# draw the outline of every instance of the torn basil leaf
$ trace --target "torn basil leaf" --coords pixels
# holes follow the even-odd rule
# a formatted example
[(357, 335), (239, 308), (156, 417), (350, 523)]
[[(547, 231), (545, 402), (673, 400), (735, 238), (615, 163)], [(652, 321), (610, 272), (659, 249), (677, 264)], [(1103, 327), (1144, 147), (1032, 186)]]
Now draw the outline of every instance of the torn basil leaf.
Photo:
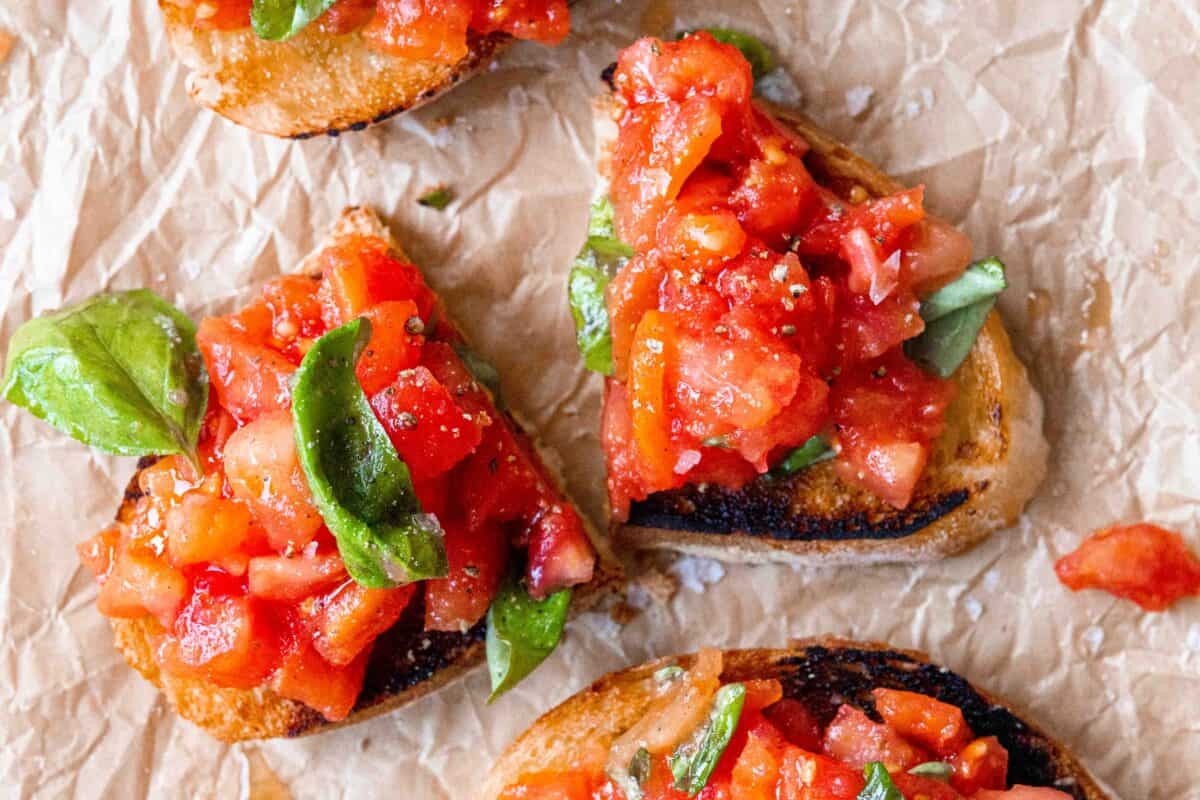
[(196, 327), (187, 316), (149, 290), (100, 294), (80, 303), (33, 319), (20, 326), (9, 341), (2, 386), (2, 396), (81, 442), (117, 455), (153, 455), (182, 454), (198, 465), (196, 447), (208, 400), (208, 374), (196, 343)]
[(611, 279), (634, 253), (633, 249), (617, 238), (613, 218), (614, 212), (611, 202), (605, 197), (598, 197), (591, 206), (587, 240), (575, 260), (568, 282), (568, 293), (572, 316), (576, 325), (577, 344), (588, 369), (606, 375), (613, 374), (611, 331), (605, 295), (605, 291)]
[(962, 276), (923, 300), (920, 313), (926, 324), (923, 333), (905, 344), (906, 354), (925, 369), (943, 378), (949, 378), (966, 359), (999, 294), (1007, 285), (1003, 264), (998, 259), (990, 258), (971, 264)]
[(423, 206), (439, 210), (445, 209), (453, 199), (453, 193), (446, 187), (439, 187), (426, 193), (418, 198), (418, 203)]
[(487, 622), (486, 652), (492, 688), (489, 703), (513, 687), (538, 666), (556, 647), (564, 630), (571, 594), (571, 589), (560, 590), (539, 601), (530, 596), (522, 580), (524, 566), (518, 563), (511, 567), (488, 611)]
[(767, 473), (765, 477), (770, 480), (776, 480), (789, 477), (812, 465), (835, 457), (835, 452), (825, 438), (819, 435), (815, 435), (809, 439), (801, 446), (793, 450)]
[(282, 41), (290, 38), (318, 18), (334, 4), (335, 0), (253, 0), (250, 17), (252, 29), (259, 38), (272, 41)]
[(370, 406), (356, 376), (355, 366), (372, 333), (369, 321), (362, 317), (325, 334), (310, 348), (297, 371), (291, 400), (298, 456), (317, 507), (334, 537), (351, 578), (367, 588), (387, 588), (420, 580), (447, 576), (448, 566), (441, 528), (435, 516), (422, 513), (408, 470)]
[(751, 66), (753, 78), (756, 80), (772, 70), (775, 65), (775, 60), (769, 48), (759, 38), (735, 30), (722, 28), (700, 28), (681, 32), (677, 38), (682, 38), (701, 29), (709, 33), (720, 42), (731, 45), (739, 49)]
[(717, 763), (736, 729), (745, 699), (745, 685), (740, 683), (723, 685), (717, 692), (707, 719), (689, 740), (679, 746), (669, 758), (668, 763), (674, 777), (675, 788), (693, 797), (704, 789)]
[(885, 765), (881, 762), (870, 762), (864, 768), (864, 775), (866, 782), (864, 789), (859, 793), (856, 800), (905, 800), (904, 796), (895, 785), (890, 776)]
[(920, 764), (908, 770), (908, 774), (934, 779), (948, 784), (953, 773), (953, 766), (946, 762), (935, 761)]

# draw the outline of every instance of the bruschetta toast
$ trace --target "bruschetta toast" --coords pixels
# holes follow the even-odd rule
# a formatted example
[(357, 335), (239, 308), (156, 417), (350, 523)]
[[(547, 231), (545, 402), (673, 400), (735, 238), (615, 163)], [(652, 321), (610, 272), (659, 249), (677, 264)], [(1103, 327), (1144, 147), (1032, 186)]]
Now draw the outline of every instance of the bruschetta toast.
[[(607, 373), (602, 437), (608, 457), (614, 541), (625, 547), (680, 550), (735, 561), (823, 564), (933, 560), (961, 551), (1014, 522), (1044, 476), (1048, 447), (1042, 435), (1042, 407), (990, 298), (971, 291), (983, 277), (1003, 289), (1003, 267), (993, 259), (971, 265), (967, 238), (921, 208), (921, 189), (906, 189), (801, 115), (749, 99), (750, 70), (734, 49), (698, 32), (678, 42), (633, 45), (606, 77), (613, 89), (597, 102), (597, 161), (607, 226), (595, 224), (572, 278), (572, 301), (585, 357), (602, 341), (613, 353), (597, 370)], [(947, 295), (961, 304), (936, 322), (926, 311)], [(913, 353), (914, 345), (938, 348), (932, 368)], [(705, 59), (721, 60), (722, 80), (704, 72)], [(655, 352), (666, 338), (669, 357)], [(669, 176), (655, 184), (655, 169)]]
[[(169, 40), (176, 54), (191, 71), (187, 80), (188, 92), (196, 102), (245, 127), (276, 136), (298, 138), (357, 130), (429, 101), (485, 67), (517, 36), (555, 43), (565, 35), (568, 23), (565, 2), (524, 3), (527, 22), (510, 22), (513, 2), (482, 4), (467, 0), (453, 0), (440, 9), (425, 9), (402, 0), (346, 0), (318, 3), (325, 11), (302, 28), (265, 39), (251, 24), (252, 4), (247, 0), (159, 0)], [(282, 13), (288, 4), (260, 3)], [(287, 22), (301, 15), (286, 13)]]
[[(527, 797), (657, 799), (689, 796), (738, 797), (907, 798), (1014, 800), (1104, 800), (1107, 796), (1066, 748), (999, 699), (916, 652), (822, 636), (797, 642), (787, 649), (715, 651), (658, 660), (604, 676), (541, 717), (508, 747), (492, 768), (481, 796), (487, 800)], [(863, 792), (873, 780), (881, 791)]]
[[(81, 558), (100, 580), (99, 610), (111, 619), (117, 646), (131, 666), (162, 690), (179, 714), (222, 741), (303, 735), (369, 718), (428, 693), (488, 659), (496, 694), (514, 684), (552, 650), (566, 615), (593, 605), (619, 578), (619, 566), (592, 547), (588, 526), (561, 492), (529, 437), (493, 399), (490, 368), (473, 352), (374, 212), (350, 207), (296, 274), (269, 283), (257, 300), (237, 314), (206, 319), (195, 334), (209, 383), (197, 385), (210, 396), (193, 455), (145, 456), (129, 485), (114, 524), (79, 546)], [(6, 373), (6, 396), (87, 441), (38, 399), (40, 370), (52, 354), (33, 331), (12, 339)], [(328, 349), (335, 336), (371, 320), (351, 356)], [(101, 337), (116, 336), (95, 315), (88, 320)], [(365, 430), (355, 418), (356, 402), (371, 414)], [(98, 402), (87, 413), (104, 417), (114, 404)], [(119, 452), (127, 451), (92, 437), (89, 442)], [(117, 308), (122, 299), (98, 301)]]

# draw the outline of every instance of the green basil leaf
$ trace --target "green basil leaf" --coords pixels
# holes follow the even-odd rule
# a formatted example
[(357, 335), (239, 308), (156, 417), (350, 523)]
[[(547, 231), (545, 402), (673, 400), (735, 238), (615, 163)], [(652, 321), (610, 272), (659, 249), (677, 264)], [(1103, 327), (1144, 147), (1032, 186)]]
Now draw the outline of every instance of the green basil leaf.
[(588, 237), (584, 246), (576, 258), (568, 281), (568, 295), (577, 335), (577, 344), (588, 369), (606, 375), (612, 375), (611, 332), (605, 296), (605, 291), (611, 279), (634, 254), (633, 248), (618, 239), (615, 232), (614, 209), (607, 197), (600, 196), (593, 201), (589, 220)]
[(681, 677), (685, 674), (685, 670), (681, 667), (677, 665), (668, 665), (656, 671), (653, 675), (655, 682), (660, 684), (673, 682)]
[(605, 290), (611, 280), (602, 270), (589, 266), (582, 266), (577, 263), (569, 275), (568, 290), (571, 312), (575, 323), (577, 344), (587, 369), (605, 375), (611, 375), (613, 371), (611, 329), (605, 297)]
[(253, 0), (251, 11), (251, 25), (256, 35), (263, 39), (273, 41), (282, 41), (290, 38), (319, 17), (334, 4), (335, 0)]
[(489, 703), (510, 689), (536, 668), (556, 647), (564, 629), (571, 596), (571, 589), (560, 590), (539, 601), (530, 596), (522, 581), (523, 570), (520, 564), (514, 564), (508, 573), (489, 609), (486, 650), (492, 688)]
[(677, 38), (681, 38), (699, 30), (705, 30), (720, 42), (731, 45), (740, 50), (751, 66), (753, 76), (756, 80), (774, 69), (775, 63), (773, 55), (763, 42), (756, 37), (732, 29), (716, 28), (700, 28), (681, 32)]
[(707, 719), (690, 739), (678, 747), (668, 760), (674, 779), (675, 788), (693, 797), (704, 789), (717, 763), (728, 744), (737, 726), (745, 699), (745, 685), (740, 683), (723, 685), (717, 692)]
[(926, 298), (921, 305), (921, 316), (926, 322), (925, 331), (905, 344), (907, 354), (925, 369), (943, 378), (949, 378), (966, 359), (1000, 292), (1007, 286), (1003, 265), (998, 259), (990, 258), (973, 264), (955, 281)]
[(971, 264), (958, 279), (925, 298), (921, 303), (920, 314), (923, 320), (928, 323), (944, 317), (953, 312), (998, 296), (1008, 286), (1003, 263), (995, 258), (989, 258)]
[(442, 210), (448, 206), (453, 199), (453, 194), (450, 189), (443, 187), (439, 187), (430, 191), (418, 198), (418, 202), (420, 205), (432, 208), (436, 210)]
[(183, 454), (197, 464), (196, 446), (208, 399), (208, 375), (195, 340), (196, 326), (182, 313), (147, 289), (99, 294), (83, 302), (28, 321), (14, 333), (9, 343), (3, 379), (2, 396), (76, 439), (104, 451), (121, 455)]
[(883, 762), (870, 762), (864, 768), (864, 776), (867, 782), (864, 788), (858, 795), (856, 800), (905, 800), (904, 796), (894, 784)]
[(922, 763), (908, 770), (910, 775), (925, 777), (940, 781), (944, 783), (948, 783), (953, 773), (953, 766), (946, 762), (935, 761)]
[(356, 362), (370, 338), (371, 324), (363, 317), (324, 334), (307, 353), (295, 375), (292, 404), (298, 455), (318, 509), (333, 535), (351, 578), (368, 588), (385, 588), (449, 574), (441, 527), (435, 517), (421, 512), (408, 469), (397, 453), (381, 423), (376, 418), (354, 374)]
[(770, 480), (777, 480), (791, 476), (808, 467), (820, 462), (834, 458), (835, 452), (823, 436), (814, 435), (801, 446), (793, 450), (767, 473), (765, 477)]

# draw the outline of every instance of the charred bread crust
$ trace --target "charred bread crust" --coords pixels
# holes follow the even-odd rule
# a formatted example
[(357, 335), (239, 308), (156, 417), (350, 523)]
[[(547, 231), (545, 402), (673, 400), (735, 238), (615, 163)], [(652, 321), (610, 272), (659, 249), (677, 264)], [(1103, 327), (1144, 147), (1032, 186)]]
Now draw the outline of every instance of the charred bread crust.
[(359, 33), (336, 36), (324, 34), (311, 25), (286, 42), (262, 41), (250, 28), (229, 31), (205, 30), (193, 28), (190, 10), (166, 0), (159, 0), (169, 41), (178, 57), (191, 71), (187, 78), (187, 92), (196, 102), (247, 128), (279, 137), (302, 138), (361, 129), (429, 101), (486, 67), (512, 40), (507, 34), (469, 35), (467, 55), (455, 64), (407, 59), (380, 53), (368, 47)]
[[(611, 525), (613, 542), (637, 549), (670, 549), (731, 561), (758, 562), (778, 561), (816, 565), (934, 560), (966, 550), (1002, 527), (1012, 526), (1044, 477), (1049, 448), (1042, 434), (1043, 404), (1014, 351), (999, 314), (993, 310), (966, 361), (954, 376), (959, 394), (946, 413), (947, 430), (937, 442), (908, 509), (896, 510), (866, 491), (840, 481), (831, 462), (819, 463), (787, 479), (757, 480), (737, 491), (709, 485), (692, 485), (655, 494), (631, 506), (628, 521)], [(856, 188), (876, 197), (902, 190), (902, 186), (802, 115), (763, 103), (762, 108), (811, 145), (804, 162), (816, 180), (846, 200)], [(611, 123), (612, 100), (606, 97), (597, 104), (600, 173), (608, 171), (607, 138), (616, 134)]]
[[(153, 654), (162, 629), (153, 618), (111, 619), (117, 648), (145, 679), (162, 689), (176, 712), (218, 739), (226, 741), (308, 735), (360, 722), (411, 702), (457, 679), (484, 661), (485, 621), (462, 633), (424, 631), (424, 601), (413, 600), (398, 622), (376, 640), (369, 658), (363, 687), (352, 713), (340, 722), (330, 723), (316, 711), (299, 702), (283, 698), (265, 687), (248, 690), (222, 688), (201, 680), (179, 678), (161, 672)], [(622, 583), (622, 571), (585, 517), (584, 523), (599, 555), (593, 582), (575, 589), (571, 610), (572, 616), (594, 607)], [(370, 209), (355, 207), (345, 209), (325, 242), (301, 263), (298, 272), (315, 276), (320, 274), (319, 253), (328, 243), (342, 236), (359, 234), (382, 237), (402, 256), (403, 254), (386, 227)], [(140, 460), (137, 471), (127, 486), (117, 519), (127, 516), (141, 494), (137, 474), (158, 459), (149, 456)], [(519, 430), (525, 430), (507, 412), (505, 417)], [(554, 474), (552, 478), (561, 489), (562, 480)]]
[[(784, 696), (799, 701), (825, 725), (843, 702), (856, 706), (879, 721), (871, 692), (874, 688), (891, 688), (922, 693), (962, 708), (966, 720), (977, 736), (996, 736), (1010, 753), (1009, 780), (1012, 784), (1054, 787), (1079, 800), (1109, 800), (1105, 793), (1065, 746), (1023, 719), (1017, 710), (1002, 700), (975, 687), (962, 676), (930, 662), (924, 654), (877, 643), (857, 642), (827, 636), (797, 641), (789, 648), (724, 651), (722, 682), (775, 678), (782, 683)], [(604, 676), (541, 717), (505, 751), (491, 771), (483, 797), (492, 798), (523, 774), (552, 767), (570, 754), (560, 742), (578, 752), (588, 742), (604, 746), (637, 720), (653, 695), (653, 673), (667, 664), (689, 665), (693, 656), (661, 659)]]

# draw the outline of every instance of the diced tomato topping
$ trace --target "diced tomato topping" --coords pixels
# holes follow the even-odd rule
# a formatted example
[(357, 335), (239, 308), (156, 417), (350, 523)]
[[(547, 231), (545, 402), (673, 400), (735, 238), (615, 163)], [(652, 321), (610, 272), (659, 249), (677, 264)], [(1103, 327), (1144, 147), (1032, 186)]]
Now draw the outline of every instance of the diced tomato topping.
[(807, 752), (797, 747), (788, 747), (784, 752), (781, 769), (780, 797), (790, 800), (855, 800), (866, 785), (860, 767), (851, 767), (832, 758)]
[(559, 501), (541, 510), (535, 517), (530, 530), (528, 543), (527, 588), (532, 597), (539, 599), (559, 590), (589, 582), (594, 572), (595, 553), (578, 514), (570, 507)]
[(903, 771), (932, 759), (928, 753), (907, 741), (893, 728), (885, 723), (874, 722), (863, 711), (848, 705), (841, 705), (834, 719), (824, 732), (823, 749), (825, 754), (841, 762), (860, 769), (868, 763), (876, 761), (881, 762), (891, 771)]
[(774, 800), (778, 797), (777, 788), (780, 781), (780, 748), (776, 742), (763, 733), (759, 728), (750, 732), (745, 745), (741, 750), (732, 771), (730, 780), (732, 797), (738, 800)]
[(1180, 534), (1151, 524), (1141, 523), (1127, 526), (1116, 526), (1094, 532), (1073, 552), (1059, 559), (1055, 566), (1056, 574), (1065, 585), (1074, 591), (1085, 589), (1101, 589), (1119, 597), (1133, 601), (1148, 611), (1163, 611), (1182, 598), (1200, 595), (1200, 560), (1188, 547)]
[(538, 507), (539, 485), (539, 474), (536, 466), (513, 432), (505, 425), (490, 425), (485, 431), (480, 445), (465, 463), (459, 479), (468, 521), (474, 527), (490, 521), (507, 522), (519, 519), (526, 511)]
[(121, 538), (121, 530), (119, 525), (114, 525), (102, 530), (93, 536), (77, 545), (77, 553), (82, 564), (90, 570), (101, 582), (105, 580), (114, 561)]
[(270, 282), (261, 290), (262, 301), (271, 314), (270, 330), (267, 338), (271, 345), (298, 363), (311, 345), (325, 331), (321, 304), (316, 292), (319, 285), (315, 278), (301, 275), (287, 275)]
[(194, 24), (198, 29), (211, 30), (234, 30), (250, 26), (250, 14), (253, 0), (201, 0), (196, 5)]
[(265, 607), (254, 598), (227, 594), (198, 586), (187, 605), (178, 616), (173, 629), (174, 636), (164, 640), (159, 653), (159, 658), (165, 669), (173, 674), (213, 681), (219, 685), (237, 688), (253, 688), (261, 685), (277, 664), (278, 645)]
[(135, 618), (152, 615), (167, 629), (172, 625), (187, 598), (188, 584), (183, 574), (148, 553), (123, 552), (117, 557), (100, 588), (97, 600), (97, 609), (105, 616), (121, 618)]
[(233, 432), (237, 430), (238, 425), (233, 416), (220, 405), (215, 398), (210, 398), (199, 439), (198, 449), (206, 474), (210, 474), (222, 469), (224, 457), (224, 446)]
[(471, 530), (464, 524), (444, 524), (446, 550), (450, 571), (446, 578), (427, 581), (425, 592), (425, 626), (426, 630), (465, 631), (482, 619), (498, 589), (506, 567), (508, 552), (508, 543), (501, 528), (495, 524), (485, 524)]
[(419, 334), (410, 333), (408, 329), (423, 330), (425, 325), (420, 319), (416, 304), (409, 300), (379, 302), (362, 314), (371, 324), (371, 336), (356, 365), (356, 375), (364, 392), (370, 396), (382, 390), (394, 381), (399, 373), (419, 364), (424, 337)]
[(422, 323), (429, 322), (437, 300), (416, 267), (394, 257), (386, 242), (374, 237), (348, 236), (323, 251), (320, 257), (323, 279), (319, 291), (326, 325), (332, 329), (361, 316), (372, 306), (390, 301), (408, 300), (415, 303)]
[(929, 455), (932, 442), (942, 432), (944, 411), (954, 396), (954, 384), (923, 372), (898, 351), (893, 351), (882, 359), (863, 363), (839, 377), (832, 386), (833, 418), (838, 429), (839, 459), (836, 464), (837, 472), (846, 482), (863, 486), (897, 508), (907, 507)]
[(595, 800), (595, 794), (605, 782), (602, 774), (592, 773), (579, 770), (561, 772), (549, 771), (522, 775), (519, 782), (503, 789), (497, 800)]
[(229, 556), (239, 553), (250, 531), (252, 519), (249, 508), (241, 502), (214, 497), (202, 491), (194, 490), (186, 493), (178, 505), (172, 508), (166, 517), (167, 551), (171, 563), (177, 567), (205, 562), (217, 562)]
[[(914, 374), (901, 348), (924, 330), (918, 297), (960, 275), (971, 252), (966, 238), (945, 223), (926, 216), (922, 186), (851, 204), (815, 182), (803, 162), (809, 144), (752, 106), (750, 67), (740, 52), (701, 31), (673, 43), (644, 38), (621, 53), (613, 78), (618, 135), (611, 151), (611, 195), (617, 234), (636, 251), (610, 282), (607, 292), (614, 368), (607, 393), (603, 435), (609, 470), (610, 505), (618, 521), (625, 518), (630, 502), (689, 483), (709, 482), (734, 489), (767, 470), (791, 450), (818, 433), (835, 436), (838, 474), (898, 507), (907, 506), (926, 463), (953, 390), (948, 382)], [(864, 377), (896, 364), (902, 379), (870, 387)]]
[(471, 0), (377, 0), (377, 14), (364, 30), (364, 37), (375, 48), (383, 52), (406, 58), (429, 60), (453, 64), (468, 55), (467, 32), (473, 12)]
[(211, 385), (220, 404), (242, 423), (253, 421), (263, 414), (290, 408), (290, 380), (297, 366), (282, 354), (254, 340), (227, 319), (218, 317), (205, 319), (198, 328), (197, 343), (208, 367)]
[(324, 523), (314, 504), (309, 486), (298, 461), (291, 415), (285, 412), (276, 412), (260, 418), (241, 428), (230, 437), (225, 449), (225, 464), (226, 474), (234, 495), (248, 505), (261, 525), (267, 530), (271, 545), (277, 552), (296, 551), (306, 546)]
[(957, 791), (952, 786), (933, 778), (915, 775), (904, 772), (891, 773), (891, 779), (906, 800), (964, 800), (964, 796)]
[(427, 368), (420, 366), (400, 372), (392, 383), (371, 398), (371, 404), (401, 457), (409, 466), (410, 472), (422, 480), (428, 480), (446, 472), (478, 447), (483, 437), (483, 429), (491, 422), (485, 415), (468, 413), (458, 406), (449, 390), (439, 382)]
[(973, 796), (971, 800), (1072, 800), (1072, 796), (1062, 791), (1043, 787), (1033, 787), (1018, 785), (1004, 791), (980, 790)]
[(952, 785), (962, 794), (970, 796), (982, 789), (995, 790), (1004, 789), (1007, 784), (1009, 755), (996, 737), (982, 737), (968, 744), (952, 759), (953, 773), (951, 779)]
[(362, 686), (370, 653), (369, 647), (346, 666), (338, 667), (325, 660), (311, 643), (300, 639), (284, 652), (280, 665), (271, 682), (272, 689), (283, 697), (299, 701), (320, 712), (328, 721), (339, 721), (346, 718), (355, 705)]
[(873, 691), (876, 707), (885, 722), (907, 739), (917, 743), (941, 757), (947, 757), (956, 753), (970, 741), (973, 734), (958, 707), (918, 693), (882, 688)]
[(500, 31), (519, 39), (532, 40), (552, 45), (560, 43), (569, 32), (569, 12), (566, 0), (477, 0), (470, 29), (484, 34)]
[(783, 735), (792, 744), (810, 752), (819, 752), (821, 748), (822, 730), (819, 722), (800, 701), (789, 698), (785, 698), (765, 709), (764, 713), (766, 717)]
[(248, 568), (248, 590), (253, 595), (276, 601), (291, 602), (298, 601), (328, 589), (343, 582), (348, 574), (340, 556), (335, 551), (321, 555), (261, 556), (250, 558)]
[(410, 584), (390, 589), (369, 589), (351, 581), (347, 581), (326, 596), (318, 605), (320, 610), (315, 621), (315, 648), (331, 664), (345, 666), (353, 661), (374, 642), (375, 638), (393, 625), (400, 617), (416, 590), (416, 585)]
[(318, 18), (315, 24), (319, 30), (326, 34), (337, 35), (342, 35), (356, 31), (366, 25), (374, 16), (376, 9), (376, 0), (336, 0), (330, 8)]

